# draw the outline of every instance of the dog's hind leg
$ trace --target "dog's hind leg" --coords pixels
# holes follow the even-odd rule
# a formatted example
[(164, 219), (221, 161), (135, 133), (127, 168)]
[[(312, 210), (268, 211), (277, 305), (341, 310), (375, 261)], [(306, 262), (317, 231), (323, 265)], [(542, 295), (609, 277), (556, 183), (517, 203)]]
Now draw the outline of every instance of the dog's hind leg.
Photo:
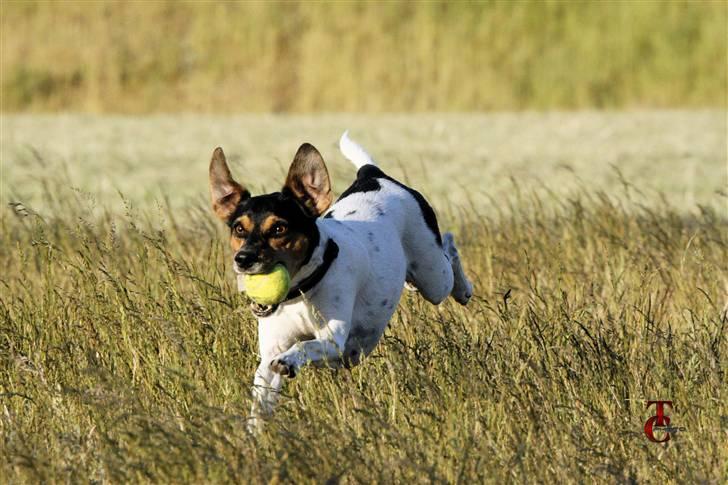
[(413, 285), (426, 300), (434, 304), (439, 304), (450, 295), (459, 303), (465, 306), (473, 295), (473, 286), (464, 273), (458, 251), (451, 233), (444, 233), (442, 240), (442, 248), (435, 246), (423, 248), (411, 245), (408, 252), (410, 256), (407, 271), (407, 284)]
[(473, 292), (473, 286), (464, 273), (458, 251), (455, 245), (452, 233), (447, 232), (443, 236), (443, 249), (447, 255), (453, 272), (454, 280), (451, 296), (460, 304), (466, 305), (472, 296)]
[(451, 292), (453, 287), (453, 272), (448, 258), (445, 253), (440, 247), (433, 244), (432, 248), (423, 249), (411, 244), (408, 250), (408, 260), (406, 284), (414, 287), (424, 299), (433, 304), (437, 305), (444, 301)]

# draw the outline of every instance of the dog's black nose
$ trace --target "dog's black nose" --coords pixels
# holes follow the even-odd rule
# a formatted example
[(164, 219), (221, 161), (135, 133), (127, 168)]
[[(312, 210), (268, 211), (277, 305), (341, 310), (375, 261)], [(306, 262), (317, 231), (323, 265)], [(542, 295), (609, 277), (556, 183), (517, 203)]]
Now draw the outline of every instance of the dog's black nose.
[(239, 268), (246, 269), (253, 265), (256, 262), (257, 254), (255, 251), (241, 250), (235, 255), (234, 259)]

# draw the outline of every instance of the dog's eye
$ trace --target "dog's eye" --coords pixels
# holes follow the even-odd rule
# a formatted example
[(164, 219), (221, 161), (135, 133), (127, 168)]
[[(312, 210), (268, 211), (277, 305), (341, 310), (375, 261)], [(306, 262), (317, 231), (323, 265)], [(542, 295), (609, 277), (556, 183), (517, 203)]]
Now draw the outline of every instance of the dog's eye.
[(273, 235), (278, 236), (285, 234), (287, 230), (287, 227), (285, 223), (279, 222), (272, 227), (271, 232)]
[(240, 224), (238, 224), (234, 226), (234, 231), (237, 236), (242, 236), (245, 234), (245, 230), (243, 226)]

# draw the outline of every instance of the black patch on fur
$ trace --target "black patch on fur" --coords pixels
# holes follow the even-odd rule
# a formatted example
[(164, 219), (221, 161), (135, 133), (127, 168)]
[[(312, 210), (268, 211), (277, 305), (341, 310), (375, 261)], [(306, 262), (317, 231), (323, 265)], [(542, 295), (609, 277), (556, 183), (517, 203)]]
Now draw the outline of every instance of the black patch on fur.
[[(368, 164), (363, 166), (358, 170), (356, 179), (349, 188), (344, 191), (338, 199), (338, 201), (342, 200), (348, 196), (357, 193), (362, 193), (381, 190), (381, 184), (378, 179), (385, 179), (395, 184), (409, 192), (417, 202), (419, 206), (426, 224), (435, 236), (439, 245), (442, 246), (442, 240), (434, 211), (427, 201), (419, 192), (407, 186), (387, 175), (375, 165)], [(378, 215), (384, 215), (384, 211), (378, 209)]]
[(363, 166), (358, 170), (356, 180), (339, 196), (338, 201), (342, 200), (348, 196), (357, 193), (361, 193), (373, 191), (377, 191), (381, 189), (381, 185), (377, 179), (385, 175), (379, 168), (373, 165), (368, 164)]
[(346, 216), (350, 216), (356, 214), (357, 210), (353, 210), (349, 211), (349, 212), (344, 215)]
[(324, 220), (325, 219), (333, 218), (334, 216), (334, 211), (330, 211), (324, 216)]
[(367, 328), (360, 326), (354, 326), (349, 334), (349, 338), (360, 340), (358, 341), (365, 340), (373, 336), (377, 333), (377, 330), (373, 328)]

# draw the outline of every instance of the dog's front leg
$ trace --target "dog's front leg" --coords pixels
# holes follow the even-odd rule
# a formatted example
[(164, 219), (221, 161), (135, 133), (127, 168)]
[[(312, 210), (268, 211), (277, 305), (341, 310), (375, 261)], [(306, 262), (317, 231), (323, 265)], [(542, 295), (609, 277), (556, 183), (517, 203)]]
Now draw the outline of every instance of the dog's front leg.
[(247, 428), (253, 432), (259, 432), (262, 428), (264, 417), (271, 414), (278, 398), (282, 384), (281, 375), (274, 372), (269, 365), (270, 359), (264, 358), (256, 371), (252, 391), (253, 402)]
[(343, 320), (331, 320), (324, 327), (317, 332), (316, 339), (298, 342), (286, 351), (276, 356), (270, 363), (270, 368), (278, 375), (285, 375), (289, 377), (294, 377), (302, 366), (308, 363), (316, 363), (328, 361), (337, 361), (342, 358), (350, 326), (348, 322)]

